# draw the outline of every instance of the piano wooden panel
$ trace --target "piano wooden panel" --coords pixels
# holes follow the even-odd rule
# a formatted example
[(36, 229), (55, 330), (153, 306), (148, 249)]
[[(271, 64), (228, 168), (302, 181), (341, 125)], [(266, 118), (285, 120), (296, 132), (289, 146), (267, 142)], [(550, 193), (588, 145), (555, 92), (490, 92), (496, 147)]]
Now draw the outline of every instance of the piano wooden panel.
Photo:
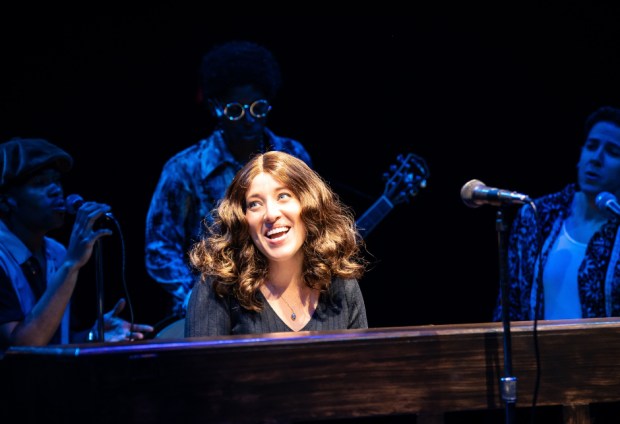
[[(8, 395), (11, 405), (33, 421), (54, 418), (64, 422), (96, 417), (103, 422), (184, 422), (235, 423), (304, 421), (417, 413), (418, 421), (439, 422), (445, 412), (505, 408), (499, 389), (499, 379), (504, 375), (503, 332), (502, 323), (469, 324), (401, 327), (325, 332), (285, 333), (215, 338), (164, 339), (122, 343), (98, 343), (79, 345), (11, 348), (0, 363), (12, 389)], [(540, 360), (540, 383), (537, 405), (563, 405), (567, 411), (566, 422), (589, 423), (586, 405), (593, 403), (620, 401), (620, 318), (559, 321), (540, 321), (536, 330)], [(531, 407), (537, 371), (533, 321), (511, 323), (513, 375), (517, 378), (517, 408)]]

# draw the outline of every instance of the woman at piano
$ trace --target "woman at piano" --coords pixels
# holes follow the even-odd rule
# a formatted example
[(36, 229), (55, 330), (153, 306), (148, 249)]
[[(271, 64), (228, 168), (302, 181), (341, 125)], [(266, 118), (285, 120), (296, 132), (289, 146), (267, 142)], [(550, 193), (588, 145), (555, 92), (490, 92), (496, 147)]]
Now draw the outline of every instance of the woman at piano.
[(185, 336), (191, 337), (286, 332), (356, 329), (368, 328), (364, 299), (358, 281), (364, 273), (367, 265), (362, 253), (363, 241), (356, 227), (352, 212), (322, 178), (302, 161), (284, 152), (270, 151), (253, 157), (236, 175), (222, 200), (213, 211), (213, 222), (206, 225), (205, 235), (190, 249), (190, 260), (199, 278), (190, 295), (185, 323)]

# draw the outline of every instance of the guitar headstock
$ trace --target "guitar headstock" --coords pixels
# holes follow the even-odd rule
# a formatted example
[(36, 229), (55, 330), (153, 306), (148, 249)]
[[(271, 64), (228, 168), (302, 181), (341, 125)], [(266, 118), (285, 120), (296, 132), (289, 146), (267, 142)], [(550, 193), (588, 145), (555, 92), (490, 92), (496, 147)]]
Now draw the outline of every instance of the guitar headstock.
[(383, 193), (394, 205), (409, 201), (412, 198), (417, 195), (420, 190), (426, 187), (430, 172), (425, 160), (423, 158), (412, 153), (405, 155), (399, 154), (397, 158), (397, 164), (392, 164), (389, 171), (383, 174), (386, 185)]

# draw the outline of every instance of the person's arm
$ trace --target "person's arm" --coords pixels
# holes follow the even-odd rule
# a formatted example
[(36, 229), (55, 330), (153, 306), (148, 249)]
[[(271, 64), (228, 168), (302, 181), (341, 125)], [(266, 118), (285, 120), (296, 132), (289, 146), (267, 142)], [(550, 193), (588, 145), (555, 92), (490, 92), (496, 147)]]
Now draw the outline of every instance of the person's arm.
[(191, 286), (193, 278), (187, 262), (187, 245), (186, 222), (192, 202), (191, 196), (185, 186), (178, 181), (179, 177), (171, 168), (165, 167), (152, 197), (146, 220), (145, 249), (145, 266), (149, 275), (178, 301), (182, 303), (185, 299)]
[(40, 346), (48, 344), (59, 327), (76, 285), (79, 271), (88, 261), (92, 254), (95, 242), (102, 236), (111, 235), (112, 231), (108, 229), (102, 229), (95, 231), (91, 228), (97, 219), (110, 210), (110, 206), (93, 202), (86, 202), (79, 209), (74, 223), (68, 247), (63, 262), (48, 282), (46, 290), (31, 311), (27, 311), (23, 321), (12, 321), (0, 325), (0, 337), (10, 345), (27, 345)]
[(348, 329), (352, 329), (359, 328), (364, 329), (368, 328), (368, 324), (365, 305), (362, 293), (357, 280), (345, 280), (345, 291), (349, 312)]

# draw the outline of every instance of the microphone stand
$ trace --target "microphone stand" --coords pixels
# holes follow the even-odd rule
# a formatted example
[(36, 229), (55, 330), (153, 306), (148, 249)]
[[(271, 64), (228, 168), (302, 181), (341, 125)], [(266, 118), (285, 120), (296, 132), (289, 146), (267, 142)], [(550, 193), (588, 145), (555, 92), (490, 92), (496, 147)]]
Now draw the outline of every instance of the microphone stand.
[(104, 316), (103, 308), (104, 310), (103, 279), (103, 265), (102, 267), (103, 260), (101, 240), (99, 238), (95, 243), (94, 250), (95, 248), (96, 286), (96, 294), (97, 316), (97, 336), (95, 341), (102, 342), (104, 341)]
[(507, 266), (508, 261), (506, 236), (508, 231), (508, 227), (505, 222), (503, 216), (503, 212), (500, 207), (497, 212), (496, 217), (496, 229), (498, 234), (499, 256), (500, 286), (502, 310), (503, 334), (504, 377), (500, 378), (500, 390), (502, 398), (505, 404), (505, 412), (506, 424), (511, 424), (515, 422), (515, 411), (517, 396), (517, 378), (512, 375), (512, 360), (511, 343), (510, 320), (510, 309), (508, 292), (509, 288)]

